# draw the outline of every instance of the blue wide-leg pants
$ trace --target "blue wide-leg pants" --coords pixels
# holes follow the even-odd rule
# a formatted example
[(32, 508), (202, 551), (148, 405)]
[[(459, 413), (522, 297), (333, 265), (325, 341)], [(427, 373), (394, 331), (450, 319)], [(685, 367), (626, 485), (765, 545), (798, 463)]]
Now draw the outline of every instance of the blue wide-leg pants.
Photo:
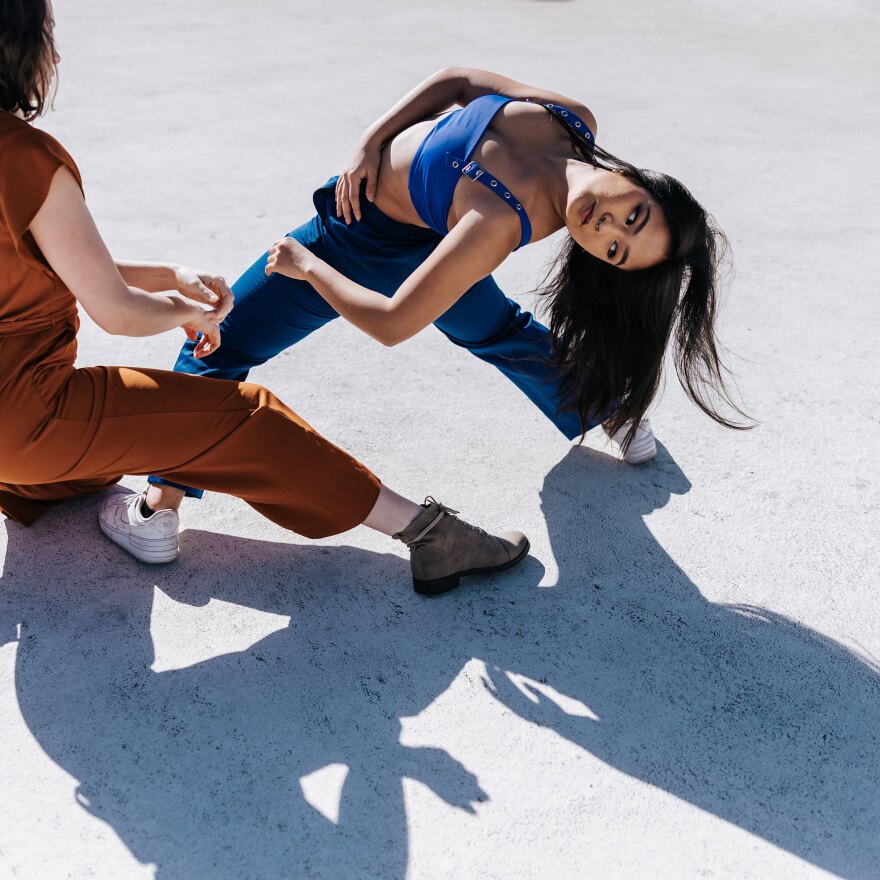
[[(221, 325), (222, 347), (201, 360), (193, 357), (194, 343), (186, 341), (174, 366), (175, 371), (239, 381), (246, 380), (249, 370), (280, 353), (339, 315), (307, 282), (276, 274), (267, 277), (264, 271), (268, 254), (264, 254), (234, 283), (235, 307)], [(434, 324), (453, 342), (501, 370), (570, 440), (582, 434), (579, 416), (574, 411), (559, 412), (560, 384), (547, 362), (552, 350), (549, 330), (505, 295), (490, 275), (475, 284)], [(335, 177), (314, 193), (317, 216), (288, 234), (354, 282), (390, 297), (437, 246), (442, 237), (432, 230), (396, 222), (362, 197), (362, 219), (349, 225), (335, 215)], [(190, 496), (200, 497), (201, 491), (182, 486)], [(151, 477), (150, 482), (177, 485), (166, 480)]]

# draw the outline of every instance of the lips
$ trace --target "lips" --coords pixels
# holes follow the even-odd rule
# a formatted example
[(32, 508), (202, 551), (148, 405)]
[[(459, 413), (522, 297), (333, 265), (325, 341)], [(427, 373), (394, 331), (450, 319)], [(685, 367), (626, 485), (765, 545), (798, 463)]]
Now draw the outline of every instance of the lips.
[(581, 225), (584, 225), (590, 221), (593, 215), (596, 204), (595, 200), (581, 215)]

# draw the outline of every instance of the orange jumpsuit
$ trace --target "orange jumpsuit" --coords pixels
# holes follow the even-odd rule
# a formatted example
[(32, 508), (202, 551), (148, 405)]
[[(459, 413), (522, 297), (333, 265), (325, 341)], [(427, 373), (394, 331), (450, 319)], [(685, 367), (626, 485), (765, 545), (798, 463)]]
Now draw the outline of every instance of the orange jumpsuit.
[(323, 537), (351, 529), (366, 519), (378, 496), (380, 481), (363, 465), (329, 442), (270, 392), (256, 384), (212, 379), (159, 370), (122, 367), (74, 368), (78, 320), (75, 298), (42, 257), (28, 228), (45, 200), (55, 173), (64, 165), (81, 181), (75, 163), (57, 141), (9, 113), (0, 111), (0, 511), (28, 526), (59, 500), (102, 490), (116, 483), (123, 474), (155, 474), (180, 483), (238, 496), (275, 523), (309, 537)]

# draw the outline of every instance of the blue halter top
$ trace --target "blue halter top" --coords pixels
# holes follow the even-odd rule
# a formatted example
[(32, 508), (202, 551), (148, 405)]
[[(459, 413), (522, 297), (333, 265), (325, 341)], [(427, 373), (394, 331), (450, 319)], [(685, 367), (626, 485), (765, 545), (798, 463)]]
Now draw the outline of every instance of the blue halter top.
[[(439, 121), (421, 143), (412, 162), (408, 179), (408, 188), (414, 207), (424, 223), (440, 234), (448, 234), (447, 220), (455, 188), (462, 175), (485, 185), (510, 205), (519, 217), (522, 231), (518, 249), (529, 242), (532, 232), (526, 210), (512, 192), (499, 180), (469, 158), (492, 120), (503, 106), (515, 100), (535, 101), (495, 95), (484, 95), (472, 101), (465, 107), (451, 113)], [(584, 121), (567, 108), (551, 103), (539, 102), (548, 110), (591, 150), (594, 144), (594, 135)]]

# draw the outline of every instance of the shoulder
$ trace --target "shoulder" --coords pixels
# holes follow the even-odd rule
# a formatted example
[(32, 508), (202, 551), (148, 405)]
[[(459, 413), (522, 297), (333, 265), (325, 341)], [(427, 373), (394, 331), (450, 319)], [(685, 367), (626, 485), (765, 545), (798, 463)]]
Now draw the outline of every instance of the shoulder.
[(62, 166), (68, 167), (80, 183), (80, 175), (74, 160), (61, 144), (51, 135), (8, 113), (2, 113), (0, 123), (0, 175), (7, 184), (14, 181), (19, 171), (27, 169), (29, 178), (52, 175)]
[(598, 124), (595, 115), (585, 105), (575, 101), (570, 103), (566, 108), (572, 111), (579, 119), (583, 121), (593, 135), (594, 141), (598, 136)]
[(52, 136), (9, 114), (0, 113), (11, 118), (0, 121), (0, 219), (14, 239), (20, 238), (28, 228), (47, 198), (56, 175), (63, 168), (67, 168), (73, 175), (77, 184), (81, 189), (81, 179), (76, 165), (65, 149)]
[[(532, 99), (532, 102), (538, 104), (558, 117), (569, 117), (569, 128), (573, 124), (580, 128), (579, 123), (583, 123), (592, 135), (594, 142), (597, 136), (597, 122), (594, 115), (587, 106), (573, 99), (559, 95), (549, 99)], [(571, 117), (575, 117), (577, 121), (572, 124)]]

